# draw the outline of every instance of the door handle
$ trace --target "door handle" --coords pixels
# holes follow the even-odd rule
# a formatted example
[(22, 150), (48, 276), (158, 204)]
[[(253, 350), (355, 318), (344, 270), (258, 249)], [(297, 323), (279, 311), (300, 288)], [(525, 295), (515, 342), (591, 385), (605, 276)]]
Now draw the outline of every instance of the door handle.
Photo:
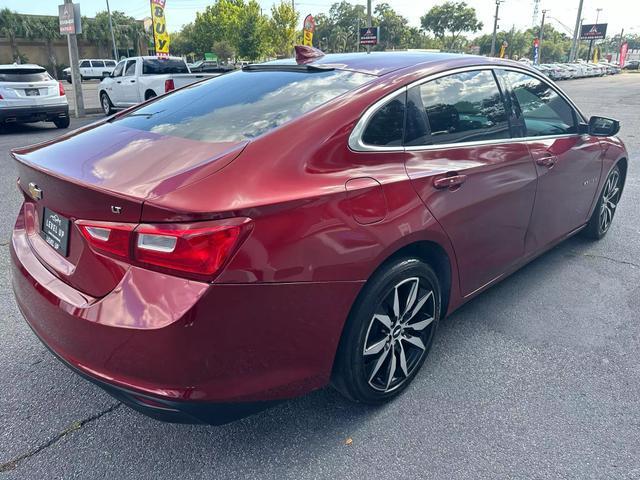
[(119, 79), (116, 83), (121, 84), (122, 83)]
[(466, 181), (467, 175), (453, 175), (450, 176), (438, 178), (434, 180), (433, 184), (436, 189), (440, 189), (453, 188), (462, 185)]
[(540, 166), (544, 166), (545, 167), (550, 168), (554, 166), (558, 160), (556, 156), (552, 155), (548, 155), (548, 156), (541, 157), (536, 159), (536, 164)]
[(135, 80), (130, 80), (131, 83), (135, 83)]

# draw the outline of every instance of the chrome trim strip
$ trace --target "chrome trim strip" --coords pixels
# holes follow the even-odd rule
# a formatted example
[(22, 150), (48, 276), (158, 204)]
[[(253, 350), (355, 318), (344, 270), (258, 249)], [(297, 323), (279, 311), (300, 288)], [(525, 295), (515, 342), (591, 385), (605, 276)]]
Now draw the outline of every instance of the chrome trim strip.
[(389, 147), (368, 145), (363, 142), (361, 137), (370, 119), (377, 111), (381, 107), (389, 101), (414, 87), (433, 80), (458, 73), (481, 70), (509, 70), (527, 74), (547, 84), (572, 107), (582, 121), (586, 122), (584, 115), (569, 97), (550, 79), (537, 72), (528, 69), (510, 65), (476, 65), (474, 66), (460, 67), (435, 73), (404, 86), (388, 94), (367, 108), (350, 134), (348, 144), (350, 149), (357, 152), (391, 152), (426, 151), (447, 148), (453, 148), (472, 147), (480, 145), (485, 145), (537, 141), (549, 139), (572, 137), (581, 135), (576, 133), (568, 134), (485, 140), (470, 142), (462, 142), (446, 144), (400, 147), (395, 146)]

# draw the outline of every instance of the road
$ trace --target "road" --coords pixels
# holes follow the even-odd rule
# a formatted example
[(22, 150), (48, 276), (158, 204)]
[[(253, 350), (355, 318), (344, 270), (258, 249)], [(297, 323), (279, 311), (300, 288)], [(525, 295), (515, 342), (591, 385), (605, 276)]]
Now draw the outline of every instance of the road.
[[(566, 241), (463, 307), (441, 324), (431, 355), (410, 388), (397, 401), (380, 408), (352, 405), (329, 388), (281, 404), (262, 413), (222, 427), (163, 424), (132, 411), (66, 369), (35, 338), (17, 311), (10, 289), (8, 247), (10, 229), (20, 203), (15, 184), (16, 171), (6, 152), (9, 148), (50, 138), (61, 133), (53, 128), (18, 127), (0, 136), (0, 164), (4, 173), (0, 182), (0, 258), (3, 280), (0, 284), (0, 455), (0, 480), (34, 478), (130, 479), (163, 478), (267, 479), (356, 478), (527, 478), (640, 478), (640, 208), (640, 114), (640, 74), (568, 81), (560, 84), (586, 113), (611, 116), (622, 120), (621, 135), (630, 150), (630, 170), (624, 195), (608, 236), (595, 244), (577, 237)], [(73, 121), (74, 127), (88, 121)]]
[[(82, 89), (84, 104), (86, 111), (90, 113), (95, 113), (100, 110), (100, 102), (98, 94), (98, 87), (100, 83), (98, 80), (87, 80), (82, 83)], [(75, 100), (73, 90), (73, 85), (66, 81), (62, 81), (70, 106), (70, 111), (73, 116)]]

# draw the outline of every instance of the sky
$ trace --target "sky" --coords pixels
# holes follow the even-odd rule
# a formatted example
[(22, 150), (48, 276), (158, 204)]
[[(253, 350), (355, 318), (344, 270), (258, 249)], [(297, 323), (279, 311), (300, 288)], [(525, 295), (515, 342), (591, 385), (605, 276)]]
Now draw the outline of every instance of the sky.
[[(608, 23), (608, 34), (618, 34), (623, 27), (627, 33), (640, 34), (640, 0), (584, 0), (582, 16), (585, 23), (595, 23), (598, 8), (602, 8), (599, 19), (599, 23)], [(547, 21), (559, 30), (570, 34), (574, 28), (579, 0), (540, 0), (538, 24), (541, 18), (541, 10), (548, 9)], [(502, 0), (499, 17), (499, 29), (510, 29), (513, 25), (517, 29), (530, 28), (533, 23), (533, 0)], [(201, 11), (215, 0), (167, 0), (165, 12), (169, 31), (176, 31), (183, 25), (192, 21), (197, 11)], [(442, 3), (444, 0), (384, 0), (408, 19), (411, 25), (419, 26), (421, 16), (433, 6)], [(63, 0), (0, 0), (0, 8), (7, 7), (21, 13), (46, 14), (57, 15), (57, 6)], [(111, 9), (121, 11), (140, 20), (150, 14), (149, 0), (109, 0)], [(480, 21), (484, 24), (483, 33), (491, 33), (493, 26), (493, 18), (495, 10), (495, 0), (467, 0), (467, 3), (475, 8)], [(301, 19), (309, 13), (327, 12), (329, 8), (336, 0), (294, 0)], [(93, 16), (97, 11), (106, 10), (106, 0), (76, 0), (80, 3), (82, 15)], [(258, 0), (267, 13), (276, 0)], [(366, 0), (351, 0), (351, 3), (366, 5)], [(373, 6), (379, 3), (383, 0), (373, 0)]]

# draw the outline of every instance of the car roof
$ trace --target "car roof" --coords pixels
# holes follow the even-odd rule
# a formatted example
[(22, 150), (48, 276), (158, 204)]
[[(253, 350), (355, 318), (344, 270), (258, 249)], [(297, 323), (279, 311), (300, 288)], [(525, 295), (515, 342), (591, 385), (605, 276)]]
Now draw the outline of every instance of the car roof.
[(12, 64), (0, 64), (0, 68), (3, 69), (7, 70), (14, 69), (19, 70), (17, 69), (34, 68), (39, 68), (43, 69), (45, 68), (41, 66), (36, 64), (18, 64), (14, 63)]
[[(444, 66), (450, 63), (459, 68), (461, 62), (467, 62), (471, 65), (502, 65), (509, 64), (513, 66), (513, 62), (488, 57), (472, 55), (426, 51), (416, 51), (410, 50), (406, 51), (360, 53), (328, 54), (303, 63), (307, 65), (315, 65), (353, 71), (380, 76), (399, 70), (411, 67), (422, 68), (427, 66), (431, 67)], [(264, 64), (279, 65), (293, 65), (297, 63), (295, 59), (290, 58), (271, 61)]]

